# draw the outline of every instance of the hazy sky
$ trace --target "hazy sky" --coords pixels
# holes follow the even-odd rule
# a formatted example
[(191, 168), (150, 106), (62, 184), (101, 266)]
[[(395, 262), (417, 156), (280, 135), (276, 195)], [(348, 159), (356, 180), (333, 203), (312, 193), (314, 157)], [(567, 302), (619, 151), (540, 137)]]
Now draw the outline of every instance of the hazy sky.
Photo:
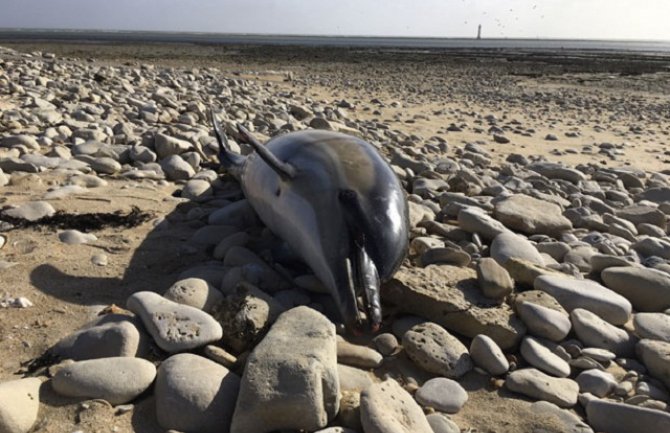
[(475, 35), (478, 24), (482, 24), (484, 37), (521, 37), (619, 39), (653, 39), (670, 40), (670, 0), (364, 0), (0, 0), (0, 27), (67, 28), (137, 30), (193, 31), (235, 33), (312, 34), (339, 35), (385, 35), (471, 37)]

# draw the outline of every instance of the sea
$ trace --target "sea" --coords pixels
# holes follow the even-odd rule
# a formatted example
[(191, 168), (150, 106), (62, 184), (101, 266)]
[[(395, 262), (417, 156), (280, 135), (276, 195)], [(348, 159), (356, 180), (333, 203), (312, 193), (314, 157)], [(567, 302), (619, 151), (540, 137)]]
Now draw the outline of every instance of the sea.
[(372, 48), (433, 50), (437, 49), (470, 51), (477, 50), (516, 50), (534, 52), (580, 51), (630, 53), (640, 55), (649, 55), (670, 56), (670, 41), (602, 40), (559, 39), (457, 38), (417, 37), (326, 36), (302, 35), (242, 34), (183, 32), (117, 31), (86, 30), (13, 29), (0, 29), (0, 41), (5, 40), (90, 42), (94, 43), (107, 42), (134, 43), (148, 42), (155, 43), (189, 43), (235, 45), (263, 45), (349, 47)]

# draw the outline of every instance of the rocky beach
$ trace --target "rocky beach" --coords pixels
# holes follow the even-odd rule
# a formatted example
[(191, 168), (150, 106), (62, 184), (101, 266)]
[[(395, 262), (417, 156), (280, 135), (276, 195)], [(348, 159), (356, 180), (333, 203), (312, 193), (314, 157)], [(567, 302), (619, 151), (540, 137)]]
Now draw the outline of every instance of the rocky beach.
[[(607, 52), (531, 52), (295, 47), (0, 41), (0, 433), (184, 432), (457, 433), (632, 433), (670, 430), (670, 56)], [(388, 160), (407, 194), (411, 230), (409, 254), (394, 277), (382, 285), (383, 324), (376, 335), (353, 335), (340, 324), (334, 301), (308, 267), (260, 222), (236, 180), (218, 166), (218, 150), (208, 112), (213, 106), (235, 151), (250, 154), (235, 125), (241, 124), (263, 143), (281, 134), (310, 128), (342, 132), (365, 139)]]

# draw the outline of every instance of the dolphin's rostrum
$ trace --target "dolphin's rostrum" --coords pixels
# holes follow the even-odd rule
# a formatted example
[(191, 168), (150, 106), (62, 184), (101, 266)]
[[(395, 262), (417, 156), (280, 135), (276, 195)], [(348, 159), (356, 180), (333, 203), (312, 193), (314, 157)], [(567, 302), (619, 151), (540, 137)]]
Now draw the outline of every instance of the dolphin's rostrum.
[[(390, 278), (405, 257), (408, 245), (408, 213), (406, 199), (400, 182), (391, 168), (372, 145), (356, 137), (328, 131), (310, 130), (289, 133), (273, 138), (265, 145), (261, 144), (242, 126), (238, 124), (239, 138), (252, 146), (255, 152), (246, 157), (232, 153), (227, 144), (227, 139), (213, 113), (210, 113), (220, 149), (220, 161), (226, 170), (239, 180), (246, 197), (266, 226), (287, 243), (310, 267), (327, 288), (335, 300), (344, 322), (348, 328), (359, 332), (367, 328), (375, 331), (379, 328), (382, 318), (379, 290), (380, 282)], [(358, 297), (364, 299), (359, 309)]]

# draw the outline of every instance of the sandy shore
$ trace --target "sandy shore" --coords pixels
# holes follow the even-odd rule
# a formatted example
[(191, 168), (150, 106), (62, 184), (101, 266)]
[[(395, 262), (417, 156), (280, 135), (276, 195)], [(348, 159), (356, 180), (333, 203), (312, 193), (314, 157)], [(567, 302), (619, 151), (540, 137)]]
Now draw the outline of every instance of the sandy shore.
[[(641, 169), (648, 180), (657, 172), (670, 176), (670, 59), (618, 56), (536, 56), (514, 53), (462, 53), (398, 51), (368, 49), (171, 45), (5, 43), (1, 45), (18, 51), (0, 52), (0, 74), (17, 66), (37, 70), (23, 83), (13, 83), (30, 89), (44, 75), (46, 81), (59, 81), (59, 72), (44, 66), (53, 60), (69, 72), (85, 70), (87, 91), (58, 108), (75, 111), (86, 105), (78, 120), (83, 127), (90, 115), (110, 130), (124, 114), (103, 108), (111, 116), (101, 121), (93, 106), (108, 107), (115, 97), (96, 94), (96, 81), (111, 95), (117, 76), (132, 77), (131, 73), (113, 75), (114, 68), (151, 72), (161, 83), (151, 83), (138, 76), (129, 89), (168, 88), (178, 105), (170, 119), (149, 116), (141, 119), (147, 129), (133, 131), (138, 142), (157, 131), (184, 132), (190, 127), (210, 128), (205, 118), (190, 120), (178, 117), (186, 112), (202, 112), (207, 102), (221, 103), (241, 113), (229, 112), (229, 121), (244, 119), (250, 106), (256, 111), (244, 120), (275, 118), (289, 129), (306, 127), (297, 120), (280, 118), (272, 104), (289, 101), (328, 112), (339, 130), (365, 136), (380, 143), (394, 136), (391, 146), (382, 146), (382, 152), (390, 158), (396, 145), (420, 161), (441, 158), (480, 160), (468, 154), (474, 144), (484, 162), (481, 167), (501, 167), (513, 155), (580, 168), (588, 174), (603, 168)], [(212, 245), (199, 250), (186, 243), (204, 224), (198, 202), (178, 198), (185, 181), (125, 177), (120, 170), (109, 175), (98, 172), (105, 184), (49, 201), (55, 209), (71, 213), (128, 211), (134, 204), (152, 215), (151, 221), (130, 229), (105, 228), (95, 232), (96, 240), (84, 246), (61, 243), (54, 228), (10, 230), (0, 254), (0, 298), (26, 297), (33, 305), (28, 308), (0, 308), (0, 381), (14, 379), (26, 371), (25, 365), (112, 304), (123, 306), (128, 295), (143, 290), (163, 292), (187, 269), (210, 260)], [(470, 398), (463, 410), (451, 417), (463, 431), (493, 432), (576, 431), (529, 409), (529, 399), (512, 393), (486, 377), (472, 372), (461, 381)], [(146, 393), (134, 402), (134, 410), (121, 413), (100, 399), (82, 406), (81, 400), (60, 397), (45, 383), (35, 432), (85, 431), (164, 432), (155, 420), (154, 397)], [(48, 169), (29, 174), (17, 169), (8, 185), (1, 187), (0, 207), (41, 200), (49, 191), (72, 182), (72, 172)], [(0, 87), (0, 138), (21, 134), (39, 137), (46, 130), (10, 113), (27, 106), (32, 96), (47, 100), (50, 93), (46, 83), (40, 95), (11, 90), (9, 84)], [(198, 85), (206, 77), (208, 89), (216, 89), (216, 81), (226, 79), (235, 92), (223, 87), (207, 101), (185, 99), (203, 89)], [(203, 168), (216, 166), (212, 148), (202, 140)], [(0, 158), (16, 157), (26, 149), (0, 148)], [(72, 148), (72, 143), (68, 139), (50, 142), (50, 147)], [(263, 129), (258, 122), (258, 136), (266, 141), (272, 128)], [(107, 265), (94, 264), (96, 255), (104, 254)], [(614, 366), (612, 372), (623, 378), (627, 371)], [(113, 143), (117, 134), (108, 133), (103, 141)], [(72, 74), (67, 85), (77, 87), (77, 77)], [(584, 416), (583, 408), (575, 406), (574, 413)], [(163, 221), (169, 221), (169, 229), (160, 230)], [(34, 60), (20, 55), (35, 52)]]

